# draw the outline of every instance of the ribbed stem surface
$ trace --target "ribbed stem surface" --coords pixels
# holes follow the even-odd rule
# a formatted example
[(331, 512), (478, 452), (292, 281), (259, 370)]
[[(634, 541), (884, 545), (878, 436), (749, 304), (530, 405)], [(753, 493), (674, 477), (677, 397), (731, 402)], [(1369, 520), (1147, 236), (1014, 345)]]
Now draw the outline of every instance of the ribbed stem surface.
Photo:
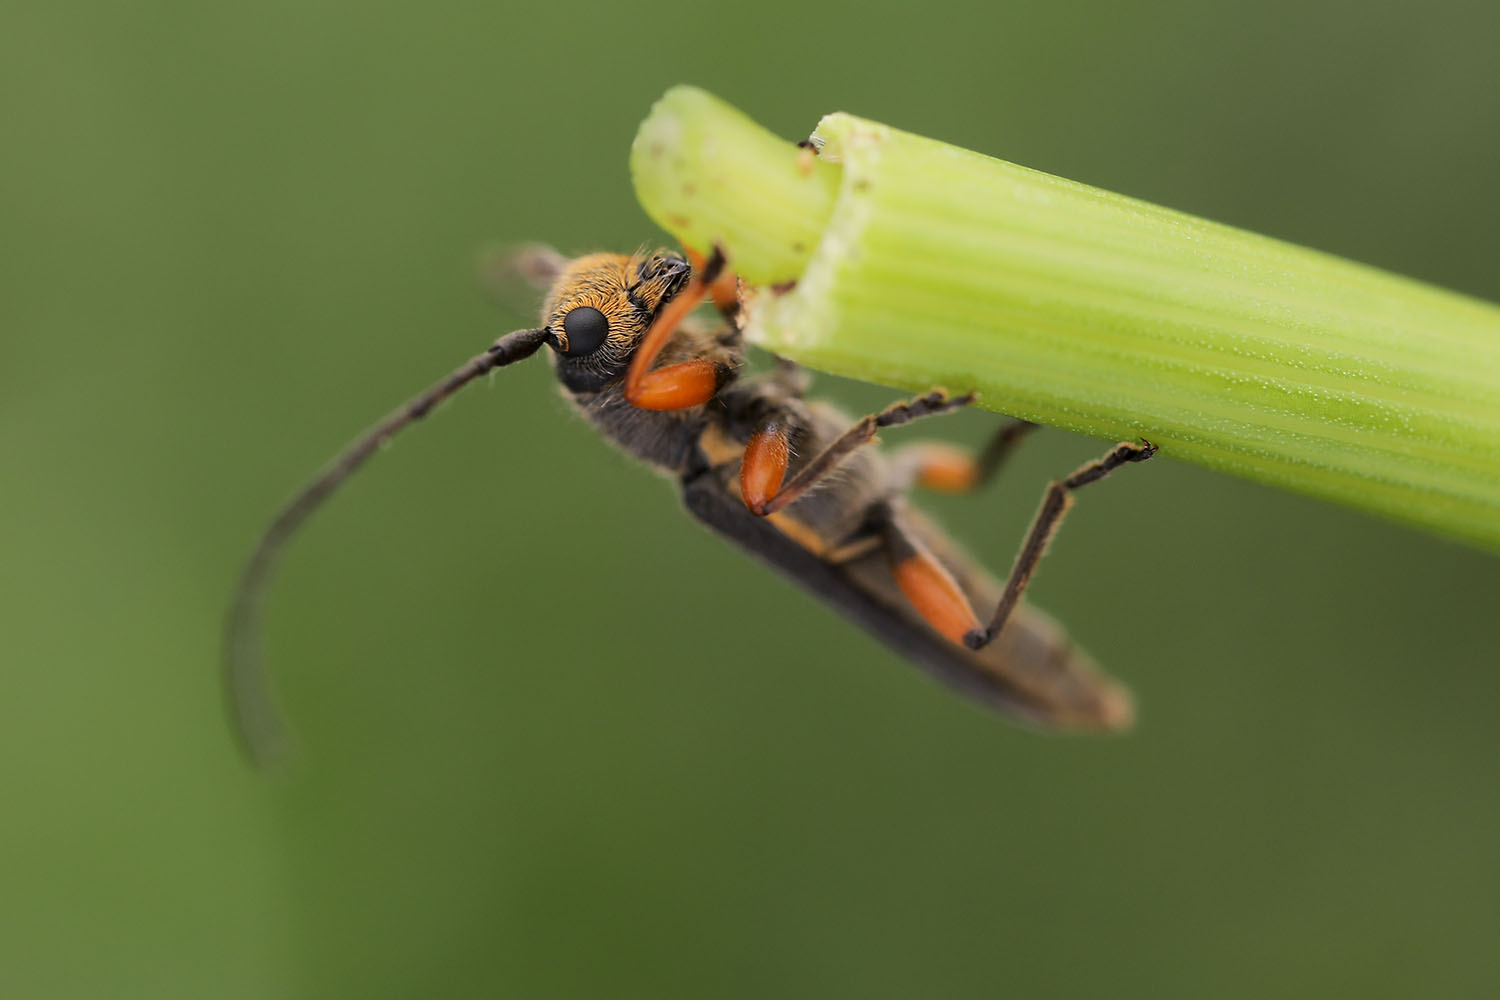
[[(815, 134), (823, 153), (810, 175), (797, 167), (797, 150), (703, 92), (676, 87), (652, 110), (632, 157), (638, 191), (650, 214), (691, 247), (722, 245), (739, 273), (766, 286), (796, 280), (790, 293), (761, 292), (751, 314), (750, 338), (774, 352), (831, 372), (910, 389), (977, 389), (992, 409), (1108, 439), (1148, 437), (1163, 453), (1402, 519), (1500, 549), (1500, 308), (1358, 264), (1041, 173), (840, 113), (826, 116)], [(687, 140), (652, 156), (642, 156), (642, 144), (673, 134)]]

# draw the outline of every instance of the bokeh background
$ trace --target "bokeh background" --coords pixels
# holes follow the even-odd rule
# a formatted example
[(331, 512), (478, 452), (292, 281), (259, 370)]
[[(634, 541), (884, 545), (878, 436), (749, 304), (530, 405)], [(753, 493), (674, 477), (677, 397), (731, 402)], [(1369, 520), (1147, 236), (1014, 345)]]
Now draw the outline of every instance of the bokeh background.
[[(267, 779), (240, 761), (220, 711), (217, 630), (239, 564), (272, 508), (364, 424), (530, 314), (487, 302), (474, 275), (484, 245), (542, 238), (572, 252), (661, 241), (632, 198), (625, 162), (635, 125), (666, 86), (686, 80), (714, 90), (791, 139), (839, 108), (1064, 175), (1500, 300), (1500, 8), (1477, 0), (926, 4), (461, 2), (20, 3), (0, 16), (0, 983), (12, 997), (357, 997), (1474, 996), (1500, 978), (1498, 558), (1366, 517), (1162, 460), (1084, 496), (1033, 590), (1141, 698), (1141, 727), (1125, 739), (1066, 739), (1026, 733), (950, 694), (685, 519), (668, 485), (613, 453), (563, 408), (542, 362), (503, 373), (388, 450), (292, 551), (270, 605), (268, 650), (302, 747), (294, 767)], [(1046, 479), (1099, 451), (1099, 443), (1049, 430), (1033, 440), (990, 495), (929, 504), (985, 561), (1005, 568)], [(920, 430), (978, 443), (997, 418), (970, 412)], [(825, 392), (859, 411), (894, 394), (826, 379)]]

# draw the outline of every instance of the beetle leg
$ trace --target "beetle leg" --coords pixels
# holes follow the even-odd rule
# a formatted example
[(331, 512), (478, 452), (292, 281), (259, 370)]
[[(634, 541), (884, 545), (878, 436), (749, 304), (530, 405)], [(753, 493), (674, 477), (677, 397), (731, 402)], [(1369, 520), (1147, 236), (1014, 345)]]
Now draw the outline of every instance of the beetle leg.
[[(724, 268), (722, 254), (716, 249), (713, 255), (706, 258), (701, 253), (685, 247), (685, 255), (696, 273), (708, 273), (712, 267), (713, 275), (708, 281), (708, 293), (721, 314), (733, 324), (740, 312), (739, 289), (739, 281), (736, 275)], [(718, 262), (716, 266), (714, 261), (717, 256)]]
[(829, 476), (848, 455), (873, 440), (879, 428), (899, 425), (921, 417), (949, 412), (969, 404), (974, 398), (972, 393), (951, 399), (944, 390), (936, 390), (910, 401), (897, 403), (877, 414), (867, 415), (807, 463), (790, 482), (784, 482), (790, 455), (790, 428), (783, 419), (773, 414), (762, 421), (747, 445), (741, 468), (742, 497), (752, 513), (763, 517), (784, 508)]
[(976, 627), (962, 637), (963, 643), (971, 649), (983, 648), (998, 635), (1017, 604), (1045, 550), (1073, 501), (1072, 493), (1085, 485), (1098, 481), (1122, 465), (1148, 460), (1157, 452), (1158, 448), (1143, 439), (1141, 443), (1122, 442), (1100, 459), (1082, 466), (1066, 479), (1050, 483), (1041, 505), (1016, 560), (997, 606), (988, 624), (981, 628)]
[(720, 366), (708, 359), (696, 359), (667, 366), (643, 376), (633, 390), (627, 390), (626, 399), (638, 408), (657, 411), (686, 409), (706, 403), (716, 394), (720, 381)]
[(962, 493), (978, 490), (992, 480), (1016, 446), (1039, 426), (1027, 420), (1014, 419), (1001, 426), (977, 457), (964, 448), (940, 442), (919, 442), (900, 449), (891, 457), (895, 467), (898, 493), (914, 485), (939, 492)]
[(638, 347), (625, 380), (624, 395), (628, 402), (639, 408), (651, 410), (679, 410), (702, 404), (713, 398), (723, 381), (724, 371), (716, 362), (705, 358), (688, 360), (654, 370), (650, 369), (678, 328), (720, 278), (724, 263), (724, 256), (717, 250), (701, 268), (696, 268), (693, 278), (659, 313)]
[(964, 643), (966, 636), (981, 628), (981, 624), (966, 594), (952, 575), (925, 546), (901, 528), (893, 518), (884, 525), (883, 537), (895, 582), (915, 610), (939, 633), (958, 644)]

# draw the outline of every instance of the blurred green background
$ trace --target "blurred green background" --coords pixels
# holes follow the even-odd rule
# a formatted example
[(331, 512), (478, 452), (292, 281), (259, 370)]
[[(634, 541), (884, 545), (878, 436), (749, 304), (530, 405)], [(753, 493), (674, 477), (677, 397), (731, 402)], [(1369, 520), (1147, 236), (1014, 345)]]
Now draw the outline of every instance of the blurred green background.
[[(667, 85), (695, 81), (793, 139), (829, 110), (845, 109), (1025, 164), (1499, 299), (1500, 7), (1477, 2), (867, 3), (841, 10), (804, 4), (206, 3), (18, 3), (0, 13), (0, 554), (0, 769), (0, 981), (13, 997), (358, 997), (1465, 996), (1500, 977), (1495, 615), (1500, 559), (1361, 516), (1161, 460), (1083, 497), (1033, 590), (1142, 700), (1140, 729), (1120, 740), (1046, 738), (1018, 730), (940, 688), (684, 518), (668, 485), (617, 456), (563, 408), (543, 362), (499, 374), (390, 449), (293, 549), (270, 605), (268, 649), (303, 751), (288, 774), (260, 778), (238, 759), (220, 710), (217, 630), (238, 566), (273, 507), (363, 425), (530, 314), (495, 309), (479, 291), (474, 264), (483, 245), (542, 238), (572, 252), (660, 241), (633, 200), (624, 162), (636, 124)], [(1006, 567), (1045, 480), (1099, 451), (1099, 443), (1048, 430), (1033, 440), (991, 495), (930, 504), (989, 564)], [(969, 412), (919, 430), (979, 442), (997, 418)], [(822, 381), (854, 410), (888, 402), (891, 391)]]

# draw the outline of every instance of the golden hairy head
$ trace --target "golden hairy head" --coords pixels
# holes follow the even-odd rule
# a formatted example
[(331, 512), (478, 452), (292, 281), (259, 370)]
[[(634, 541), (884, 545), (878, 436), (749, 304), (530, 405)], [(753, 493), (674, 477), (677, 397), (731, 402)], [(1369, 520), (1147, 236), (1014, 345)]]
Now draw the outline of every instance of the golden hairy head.
[(570, 358), (590, 358), (608, 366), (626, 358), (644, 335), (656, 313), (687, 281), (691, 271), (685, 260), (663, 251), (630, 255), (602, 253), (583, 256), (565, 264), (553, 282), (542, 310), (542, 321), (559, 355)]

